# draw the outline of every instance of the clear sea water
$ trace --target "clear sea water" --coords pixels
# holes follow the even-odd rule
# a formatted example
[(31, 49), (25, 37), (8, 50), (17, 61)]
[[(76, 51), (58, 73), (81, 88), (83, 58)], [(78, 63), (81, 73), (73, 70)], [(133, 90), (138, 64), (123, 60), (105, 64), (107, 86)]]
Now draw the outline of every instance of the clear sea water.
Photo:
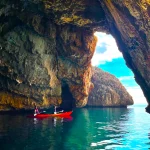
[(67, 119), (59, 118), (35, 119), (26, 117), (27, 114), (0, 114), (0, 150), (100, 150), (104, 149), (115, 150), (131, 150), (129, 149), (141, 150), (150, 149), (150, 114), (145, 112), (145, 107), (141, 106), (134, 106), (136, 107), (122, 108), (87, 108), (77, 109), (73, 111), (72, 118)]

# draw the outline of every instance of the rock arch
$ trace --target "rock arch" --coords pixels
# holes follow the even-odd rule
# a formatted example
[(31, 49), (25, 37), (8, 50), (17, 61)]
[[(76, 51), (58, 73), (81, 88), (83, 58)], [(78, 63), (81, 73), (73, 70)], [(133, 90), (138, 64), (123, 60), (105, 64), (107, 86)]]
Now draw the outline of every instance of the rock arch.
[[(8, 94), (14, 93), (24, 97), (24, 98), (19, 100), (20, 104), (24, 103), (24, 99), (29, 103), (22, 105), (18, 108), (30, 106), (31, 109), (33, 105), (31, 101), (26, 100), (31, 99), (39, 104), (40, 106), (47, 107), (51, 104), (59, 103), (62, 101), (61, 94), (61, 84), (63, 80), (69, 85), (70, 91), (76, 100), (76, 106), (79, 107), (86, 105), (89, 92), (92, 90), (93, 85), (90, 81), (91, 77), (91, 61), (96, 45), (96, 37), (92, 36), (95, 31), (101, 31), (112, 34), (116, 40), (119, 48), (123, 55), (128, 67), (131, 68), (134, 73), (136, 81), (141, 87), (149, 104), (150, 102), (150, 48), (150, 42), (149, 23), (150, 25), (149, 10), (150, 4), (148, 0), (134, 0), (130, 1), (126, 0), (122, 1), (123, 0), (100, 0), (82, 0), (78, 1), (74, 0), (53, 1), (45, 0), (1, 0), (0, 5), (0, 56), (0, 81), (1, 97), (3, 97), (3, 101), (1, 101), (1, 106), (13, 104), (7, 100)], [(150, 109), (147, 106), (147, 110), (149, 113)], [(6, 91), (8, 93), (4, 96)], [(5, 83), (3, 80), (5, 77)]]

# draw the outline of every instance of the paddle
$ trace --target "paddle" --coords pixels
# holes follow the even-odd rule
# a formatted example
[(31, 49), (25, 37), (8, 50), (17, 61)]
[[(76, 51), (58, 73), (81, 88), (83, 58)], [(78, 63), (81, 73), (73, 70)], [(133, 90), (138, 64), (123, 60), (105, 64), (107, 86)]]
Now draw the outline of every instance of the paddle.
[(39, 114), (45, 113), (47, 111), (43, 111), (37, 114), (35, 112), (34, 115), (35, 116)]

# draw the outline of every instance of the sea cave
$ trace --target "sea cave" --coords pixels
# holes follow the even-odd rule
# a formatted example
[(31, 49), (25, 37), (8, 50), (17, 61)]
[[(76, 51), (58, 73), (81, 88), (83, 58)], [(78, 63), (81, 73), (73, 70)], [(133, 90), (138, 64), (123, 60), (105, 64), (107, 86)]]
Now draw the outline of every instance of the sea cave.
[[(114, 37), (117, 43), (118, 47), (122, 54), (127, 66), (132, 70), (136, 81), (140, 86), (148, 103), (146, 111), (150, 113), (150, 74), (150, 43), (149, 24), (150, 20), (149, 13), (150, 4), (149, 0), (141, 1), (130, 1), (92, 0), (82, 0), (78, 1), (72, 0), (69, 1), (65, 0), (52, 1), (46, 0), (1, 0), (0, 3), (0, 111), (20, 110), (21, 109), (29, 110), (34, 108), (35, 104), (43, 108), (47, 108), (51, 105), (62, 105), (68, 109), (71, 107), (82, 107), (87, 105), (89, 94), (93, 91), (94, 85), (91, 80), (93, 71), (92, 70), (91, 61), (96, 47), (97, 39), (94, 35), (95, 31), (109, 33)], [(66, 97), (67, 93), (71, 103)]]

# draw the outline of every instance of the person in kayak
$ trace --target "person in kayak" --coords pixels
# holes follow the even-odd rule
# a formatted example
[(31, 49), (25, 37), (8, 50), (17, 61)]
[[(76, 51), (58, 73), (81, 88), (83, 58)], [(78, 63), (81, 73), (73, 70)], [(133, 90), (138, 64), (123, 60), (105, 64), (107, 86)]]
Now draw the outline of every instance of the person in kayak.
[(58, 111), (57, 110), (57, 106), (55, 106), (54, 109), (54, 114), (56, 114), (64, 112), (64, 110)]
[(39, 111), (36, 105), (35, 107), (34, 114), (36, 115), (41, 113)]
[(56, 105), (54, 108), (54, 114), (57, 114), (56, 108), (58, 107)]

